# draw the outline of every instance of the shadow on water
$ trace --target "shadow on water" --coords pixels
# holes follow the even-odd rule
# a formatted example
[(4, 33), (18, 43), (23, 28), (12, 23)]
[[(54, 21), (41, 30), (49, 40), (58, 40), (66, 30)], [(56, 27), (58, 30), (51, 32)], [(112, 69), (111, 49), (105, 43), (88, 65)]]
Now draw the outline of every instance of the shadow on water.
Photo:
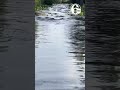
[[(81, 17), (78, 18), (75, 18), (76, 21), (75, 21), (73, 25), (72, 24), (69, 32), (69, 34), (70, 44), (72, 49), (71, 49), (69, 53), (72, 53), (74, 58), (75, 58), (75, 62), (74, 60), (75, 65), (79, 68), (77, 69), (76, 69), (80, 74), (81, 72), (84, 73), (83, 75), (80, 75), (80, 80), (82, 83), (80, 84), (85, 84), (85, 66), (84, 67), (85, 63), (85, 25), (84, 27), (85, 23), (84, 19), (81, 19)], [(84, 90), (84, 88), (80, 88), (77, 90)]]
[(6, 4), (6, 0), (1, 0), (0, 3), (0, 52), (6, 52), (8, 49), (8, 45), (6, 45), (6, 41), (7, 42), (10, 40), (8, 36), (4, 34), (5, 26), (7, 25), (5, 17), (6, 12), (5, 8), (6, 6), (5, 2)]
[[(97, 1), (93, 0), (95, 1), (91, 3), (91, 8), (96, 8), (96, 11), (92, 11), (93, 10), (89, 11), (92, 12), (91, 17), (89, 14), (88, 19), (89, 19), (87, 23), (88, 26), (86, 26), (86, 64), (86, 90), (88, 87), (88, 90), (90, 89), (95, 90), (119, 90), (120, 88), (119, 84), (120, 82), (120, 43), (120, 32), (119, 17), (118, 13), (120, 8), (118, 3), (120, 2), (118, 1)], [(94, 14), (92, 13), (94, 12)], [(92, 21), (89, 21), (90, 20)]]
[[(34, 15), (34, 11), (32, 6), (34, 6), (33, 1), (29, 0), (0, 0), (0, 86), (3, 90), (3, 87), (5, 90), (12, 89), (17, 89), (15, 90), (24, 89), (28, 89), (35, 88), (31, 86), (34, 84), (28, 82), (35, 81), (33, 80), (35, 79), (30, 77), (34, 77), (34, 37)], [(24, 80), (24, 82), (22, 81), (20, 80)], [(12, 84), (11, 82), (12, 80)], [(20, 84), (20, 88), (19, 86)]]
[[(75, 58), (76, 58), (76, 65), (86, 64), (84, 63), (85, 59), (85, 26), (84, 28), (85, 22), (82, 20), (80, 20), (79, 21), (77, 17), (76, 19), (75, 17), (76, 22), (72, 25), (71, 26), (69, 33), (70, 45), (71, 43), (72, 50), (68, 53), (73, 53)], [(80, 18), (79, 16), (79, 19), (81, 19)], [(77, 70), (80, 71), (82, 70)]]
[[(6, 13), (5, 7), (6, 5), (6, 0), (1, 0), (0, 3), (0, 54), (4, 53), (4, 52), (8, 51), (8, 45), (6, 44), (9, 40), (9, 38), (4, 34), (5, 26), (7, 25), (6, 22), (5, 17), (4, 17)], [(0, 62), (0, 78), (1, 76), (0, 81), (0, 88), (3, 88), (3, 82), (1, 82), (2, 80), (2, 75), (5, 69), (6, 68), (2, 65), (1, 64)], [(2, 61), (2, 58), (1, 59)]]

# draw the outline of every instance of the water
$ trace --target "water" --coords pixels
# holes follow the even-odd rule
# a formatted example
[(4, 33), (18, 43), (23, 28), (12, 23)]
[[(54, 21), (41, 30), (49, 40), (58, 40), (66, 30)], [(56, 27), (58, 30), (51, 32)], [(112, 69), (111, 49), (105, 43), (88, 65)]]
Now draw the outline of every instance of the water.
[(85, 43), (84, 38), (85, 34), (84, 17), (76, 16), (72, 16), (69, 11), (69, 5), (65, 4), (60, 4), (56, 5), (52, 5), (54, 6), (48, 8), (48, 10), (44, 10), (40, 11), (38, 16), (35, 17), (36, 23), (36, 44), (35, 53), (36, 57), (35, 62), (35, 89), (38, 90), (84, 90), (85, 78), (85, 59), (84, 55), (85, 49)]
[(11, 89), (12, 90), (27, 90), (34, 89), (34, 78), (30, 78), (33, 77), (34, 77), (34, 64), (35, 66), (34, 57), (35, 50), (34, 37), (35, 39), (34, 34), (35, 30), (34, 25), (34, 12), (33, 7), (34, 5), (32, 0), (0, 0), (0, 90), (7, 90)]
[(86, 20), (86, 41), (86, 61), (86, 80), (86, 90), (120, 90), (120, 50), (120, 26), (119, 24), (120, 22), (119, 17), (120, 19), (120, 15), (118, 15), (118, 13), (120, 10), (120, 1), (116, 1), (110, 0), (109, 1), (105, 0), (101, 0), (99, 1), (95, 0), (93, 1), (87, 1), (86, 8), (87, 6), (86, 13), (87, 13)]
[[(54, 11), (54, 17), (49, 13), (49, 17), (41, 16), (36, 17), (36, 79), (36, 90), (78, 90), (84, 89), (84, 47), (84, 18), (82, 17), (70, 16), (72, 15), (66, 15), (62, 12), (68, 12), (67, 5), (56, 5), (50, 8), (50, 10), (42, 11), (47, 13), (48, 11), (52, 13), (52, 15)], [(93, 11), (93, 14), (90, 13), (92, 20), (89, 25), (91, 30), (86, 31), (86, 35), (88, 40), (86, 40), (86, 60), (89, 60), (86, 64), (86, 83), (88, 90), (92, 89), (93, 90), (120, 90), (120, 63), (119, 59), (120, 59), (119, 51), (120, 47), (120, 43), (119, 16), (118, 11), (119, 13), (119, 1), (106, 1), (102, 1), (96, 2), (95, 1), (87, 3), (86, 5), (91, 5), (91, 8), (86, 6), (89, 10), (85, 11)], [(33, 68), (31, 66), (31, 71), (28, 67), (30, 66), (30, 60), (33, 56), (33, 61), (31, 62), (33, 65), (34, 61), (34, 46), (31, 45), (31, 40), (35, 41), (31, 37), (34, 32), (34, 27), (31, 31), (30, 23), (31, 26), (35, 23), (31, 21), (31, 18), (35, 18), (31, 14), (30, 10), (34, 9), (29, 7), (23, 4), (33, 4), (29, 1), (24, 0), (24, 2), (19, 0), (11, 1), (13, 0), (1, 0), (0, 7), (0, 66), (0, 89), (4, 87), (4, 88), (9, 90), (11, 88), (17, 90), (21, 89), (23, 90), (27, 88), (27, 90), (31, 89), (31, 86), (28, 75), (30, 73)], [(56, 8), (60, 9), (59, 15), (55, 17), (55, 11), (51, 10)], [(32, 53), (27, 49), (33, 49)], [(28, 12), (23, 10), (29, 8)], [(23, 78), (14, 78), (19, 76), (19, 75)], [(23, 82), (20, 80), (27, 80)], [(60, 7), (63, 7), (62, 11)], [(22, 58), (26, 56), (28, 58)], [(28, 69), (25, 69), (26, 65)], [(16, 72), (13, 74), (10, 72)], [(21, 84), (21, 87), (17, 86)], [(94, 3), (96, 5), (94, 8)], [(29, 70), (30, 72), (25, 72)], [(102, 7), (98, 9), (98, 7)], [(21, 53), (17, 51), (23, 52)], [(29, 60), (26, 62), (24, 61)], [(34, 69), (33, 72), (34, 74)]]

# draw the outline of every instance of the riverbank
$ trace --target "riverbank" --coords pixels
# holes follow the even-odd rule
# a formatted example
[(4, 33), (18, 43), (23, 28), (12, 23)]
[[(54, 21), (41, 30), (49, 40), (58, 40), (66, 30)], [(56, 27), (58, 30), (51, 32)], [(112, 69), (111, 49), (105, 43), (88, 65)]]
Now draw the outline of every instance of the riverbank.
[(42, 4), (44, 3), (40, 0), (35, 0), (35, 12), (41, 10), (45, 9), (49, 6), (48, 5)]
[[(50, 6), (46, 5), (39, 6), (39, 10), (38, 8), (35, 12), (36, 17), (37, 16), (45, 16), (45, 13), (42, 11), (45, 10), (51, 7), (51, 6), (58, 5), (62, 5), (60, 4), (54, 4)], [(85, 16), (85, 6), (84, 4), (81, 8), (81, 14), (80, 12), (79, 16)], [(71, 4), (69, 4), (69, 11), (70, 13), (70, 8)], [(65, 2), (64, 5), (66, 5)], [(72, 14), (71, 13), (71, 15), (72, 15)]]
[[(71, 3), (67, 1), (69, 0), (65, 0), (64, 2), (61, 2), (61, 0), (35, 0), (35, 15), (39, 15), (40, 13), (39, 12), (40, 10), (44, 10), (48, 8), (49, 7), (50, 7), (54, 4), (64, 4), (69, 3), (69, 4)], [(85, 5), (81, 6), (82, 11), (81, 9), (82, 12), (78, 15), (83, 16), (85, 16)]]
[[(62, 3), (62, 0), (35, 0), (35, 11), (42, 10), (54, 4), (58, 4)], [(63, 3), (68, 1), (69, 0), (64, 0), (64, 2)]]

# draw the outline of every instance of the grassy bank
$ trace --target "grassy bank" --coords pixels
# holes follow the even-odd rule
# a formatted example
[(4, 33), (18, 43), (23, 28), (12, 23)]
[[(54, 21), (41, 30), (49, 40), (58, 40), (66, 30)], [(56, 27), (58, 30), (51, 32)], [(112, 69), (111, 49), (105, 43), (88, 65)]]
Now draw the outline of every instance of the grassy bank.
[(85, 16), (85, 5), (81, 6), (81, 11), (80, 16)]
[(62, 3), (61, 0), (35, 0), (35, 11), (42, 10), (48, 7), (48, 6), (52, 6), (50, 5), (57, 3)]
[[(35, 0), (35, 11), (37, 11), (45, 9), (53, 4), (62, 3), (66, 3), (64, 2), (71, 3), (69, 1), (71, 0)], [(85, 14), (85, 5), (81, 6), (82, 12), (81, 10), (80, 16), (84, 16)]]
[(47, 7), (44, 3), (43, 5), (43, 0), (35, 0), (35, 11), (41, 10)]

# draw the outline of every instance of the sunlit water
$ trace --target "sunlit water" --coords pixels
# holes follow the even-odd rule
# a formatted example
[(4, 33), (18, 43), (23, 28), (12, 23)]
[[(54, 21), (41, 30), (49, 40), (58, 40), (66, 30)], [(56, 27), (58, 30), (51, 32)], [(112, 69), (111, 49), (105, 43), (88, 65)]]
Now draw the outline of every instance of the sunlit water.
[(40, 15), (35, 17), (36, 23), (36, 43), (35, 54), (36, 58), (35, 63), (35, 89), (38, 90), (84, 90), (85, 83), (84, 78), (85, 80), (85, 60), (84, 49), (85, 51), (84, 44), (84, 33), (85, 29), (84, 24), (84, 17), (70, 15), (69, 10), (69, 5), (65, 4), (60, 4), (58, 5), (54, 5), (46, 10), (40, 11)]

